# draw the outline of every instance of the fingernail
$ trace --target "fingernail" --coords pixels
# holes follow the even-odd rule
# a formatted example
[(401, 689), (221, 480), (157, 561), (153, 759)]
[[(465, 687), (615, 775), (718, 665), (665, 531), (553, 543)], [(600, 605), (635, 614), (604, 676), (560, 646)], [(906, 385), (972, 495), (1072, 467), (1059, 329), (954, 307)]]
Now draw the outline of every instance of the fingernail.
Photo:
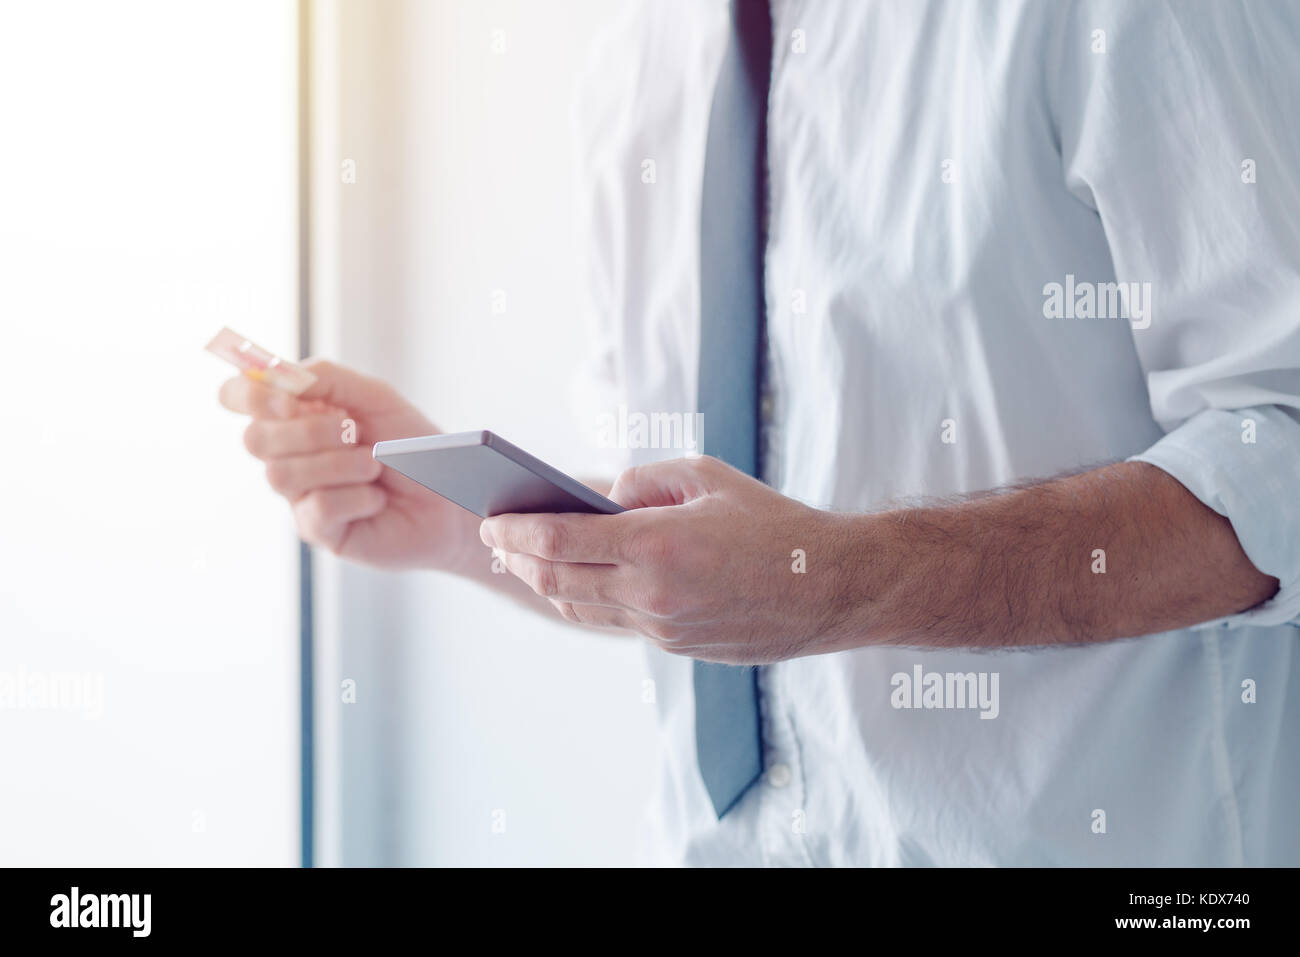
[(480, 526), (480, 537), (482, 542), (487, 546), (495, 548), (496, 542), (494, 537), (488, 520), (484, 520)]

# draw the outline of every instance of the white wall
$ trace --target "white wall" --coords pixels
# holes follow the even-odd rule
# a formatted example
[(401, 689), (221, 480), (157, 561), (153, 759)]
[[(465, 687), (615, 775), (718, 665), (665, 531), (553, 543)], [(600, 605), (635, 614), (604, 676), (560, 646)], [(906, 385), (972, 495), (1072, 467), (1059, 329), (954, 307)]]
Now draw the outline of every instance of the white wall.
[[(291, 0), (59, 2), (0, 5), (0, 106), (5, 150), (0, 188), (0, 314), (4, 373), (0, 378), (0, 427), (5, 449), (0, 488), (0, 864), (41, 866), (290, 865), (298, 861), (297, 547), (285, 508), (266, 493), (261, 469), (243, 452), (239, 419), (218, 408), (215, 392), (229, 371), (201, 347), (225, 323), (273, 348), (291, 353), (295, 338), (295, 24)], [(39, 686), (60, 674), (90, 683), (60, 702), (41, 700)]]
[[(392, 379), (447, 431), (489, 427), (567, 471), (583, 474), (590, 449), (566, 400), (567, 383), (587, 347), (578, 321), (569, 112), (572, 92), (594, 34), (624, 6), (604, 0), (567, 0), (561, 3), (388, 0), (382, 3), (329, 5), (337, 19), (337, 112), (321, 147), (323, 220), (334, 235), (336, 261), (322, 333), (340, 358)], [(342, 676), (358, 681), (357, 704), (323, 701), (322, 726), (336, 728), (323, 764), (336, 767), (341, 832), (337, 859), (349, 864), (617, 864), (633, 862), (654, 760), (653, 706), (641, 702), (642, 661), (639, 641), (584, 633), (522, 613), (469, 585), (422, 574), (392, 576), (332, 567), (324, 572), (339, 582), (339, 592), (325, 598), (327, 627), (338, 639), (323, 686), (333, 691)], [(506, 314), (493, 316), (490, 297), (496, 288), (506, 291)], [(341, 184), (341, 160), (355, 160), (357, 183)], [(494, 811), (504, 811), (505, 833), (493, 831)], [(505, 52), (492, 51), (496, 30), (504, 32)]]

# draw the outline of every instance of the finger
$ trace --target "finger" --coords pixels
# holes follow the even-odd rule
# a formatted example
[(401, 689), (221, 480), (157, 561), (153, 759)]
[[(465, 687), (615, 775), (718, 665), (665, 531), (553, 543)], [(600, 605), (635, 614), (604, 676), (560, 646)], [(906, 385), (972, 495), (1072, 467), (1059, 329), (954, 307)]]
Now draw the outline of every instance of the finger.
[(343, 440), (346, 417), (339, 414), (302, 416), (287, 420), (271, 419), (253, 419), (245, 430), (244, 441), (249, 453), (263, 460), (352, 447)]
[(359, 411), (371, 410), (393, 400), (392, 388), (385, 382), (362, 374), (352, 369), (324, 359), (310, 359), (300, 363), (316, 376), (316, 381), (300, 395), (300, 399), (322, 402), (334, 407)]
[(680, 505), (703, 496), (716, 489), (729, 473), (743, 474), (715, 458), (705, 456), (674, 459), (637, 466), (625, 470), (615, 482), (609, 496), (612, 500), (628, 509)]
[(226, 409), (260, 418), (290, 418), (298, 412), (298, 402), (294, 396), (246, 376), (240, 375), (224, 381), (219, 391), (219, 401)]
[(267, 463), (266, 472), (268, 482), (274, 490), (292, 501), (317, 488), (374, 482), (383, 470), (383, 465), (373, 459), (369, 448), (349, 448), (274, 459)]
[(302, 538), (309, 543), (337, 550), (350, 523), (372, 517), (382, 511), (386, 504), (387, 498), (383, 490), (374, 484), (366, 484), (317, 489), (299, 499), (293, 506), (294, 518)]
[(508, 570), (523, 581), (539, 595), (551, 599), (612, 607), (621, 607), (617, 566), (598, 564), (581, 564), (544, 561), (534, 556), (496, 550)]
[(629, 524), (623, 515), (543, 514), (506, 514), (484, 520), (480, 527), (481, 540), (487, 545), (508, 552), (532, 555), (549, 561), (616, 564), (626, 557), (625, 541), (629, 531)]
[(566, 620), (575, 623), (594, 627), (632, 629), (632, 625), (625, 610), (597, 605), (575, 603), (553, 599), (551, 603)]

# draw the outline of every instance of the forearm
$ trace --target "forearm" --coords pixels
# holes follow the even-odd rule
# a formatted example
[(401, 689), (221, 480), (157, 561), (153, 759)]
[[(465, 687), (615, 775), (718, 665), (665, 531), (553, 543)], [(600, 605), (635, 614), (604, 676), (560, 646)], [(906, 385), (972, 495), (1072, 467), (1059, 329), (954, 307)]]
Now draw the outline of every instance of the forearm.
[(942, 647), (994, 647), (1097, 642), (1181, 628), (1244, 610), (1272, 596), (1279, 581), (1256, 570), (1244, 554), (1228, 521), (1206, 507), (1166, 472), (1144, 463), (1121, 463), (1030, 487), (997, 493), (946, 507), (907, 509), (853, 518), (856, 531), (840, 543), (849, 551), (836, 592), (845, 605), (840, 616), (841, 645), (898, 644)]

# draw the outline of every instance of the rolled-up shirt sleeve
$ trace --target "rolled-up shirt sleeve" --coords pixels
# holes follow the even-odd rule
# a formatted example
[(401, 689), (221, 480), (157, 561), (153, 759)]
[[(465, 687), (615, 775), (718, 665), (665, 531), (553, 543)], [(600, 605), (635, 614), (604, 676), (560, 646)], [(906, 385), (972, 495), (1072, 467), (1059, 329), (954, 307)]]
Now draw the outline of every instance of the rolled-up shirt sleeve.
[(1252, 609), (1209, 624), (1300, 624), (1300, 165), (1300, 125), (1293, 120), (1300, 93), (1300, 9), (1288, 3), (1135, 4), (1103, 1), (1062, 8), (1061, 50), (1052, 90), (1067, 186), (1102, 219), (1118, 283), (1132, 290), (1149, 290), (1147, 315), (1129, 323), (1146, 380), (1152, 416), (1168, 434), (1132, 459), (1156, 465), (1177, 479), (1211, 509), (1227, 517), (1252, 564), (1281, 582), (1275, 597)]
[(1209, 409), (1196, 414), (1132, 460), (1150, 463), (1169, 473), (1214, 511), (1228, 518), (1247, 557), (1260, 571), (1278, 578), (1281, 586), (1273, 598), (1251, 609), (1204, 625), (1255, 625), (1300, 624), (1300, 424), (1278, 406), (1261, 406), (1235, 410)]

